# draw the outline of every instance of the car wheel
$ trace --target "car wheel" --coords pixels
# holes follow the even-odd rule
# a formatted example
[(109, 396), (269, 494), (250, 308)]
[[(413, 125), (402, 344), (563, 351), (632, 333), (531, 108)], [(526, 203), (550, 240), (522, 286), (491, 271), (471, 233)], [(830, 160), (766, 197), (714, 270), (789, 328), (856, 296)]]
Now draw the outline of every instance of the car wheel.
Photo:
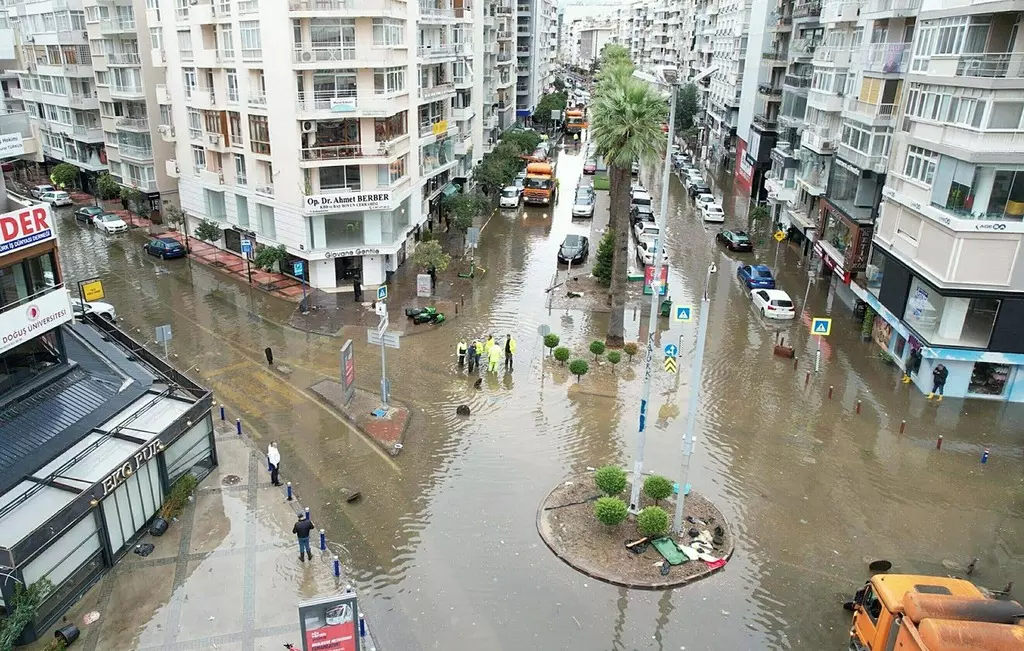
[(101, 313), (100, 317), (110, 323), (113, 323), (114, 321), (113, 317), (111, 316), (107, 313)]
[(765, 309), (764, 308), (760, 308), (762, 309), (760, 310), (762, 318), (764, 318), (766, 315)]
[(161, 251), (159, 255), (159, 256), (162, 260), (166, 260), (166, 253), (165, 251)]

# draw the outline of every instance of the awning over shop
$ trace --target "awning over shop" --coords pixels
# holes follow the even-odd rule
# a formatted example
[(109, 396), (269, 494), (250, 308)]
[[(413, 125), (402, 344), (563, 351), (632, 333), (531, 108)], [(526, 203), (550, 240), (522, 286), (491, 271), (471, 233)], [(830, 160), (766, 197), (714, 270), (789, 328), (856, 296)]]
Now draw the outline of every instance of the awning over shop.
[(443, 197), (448, 197), (460, 193), (460, 188), (453, 184), (449, 183), (442, 189), (441, 193)]

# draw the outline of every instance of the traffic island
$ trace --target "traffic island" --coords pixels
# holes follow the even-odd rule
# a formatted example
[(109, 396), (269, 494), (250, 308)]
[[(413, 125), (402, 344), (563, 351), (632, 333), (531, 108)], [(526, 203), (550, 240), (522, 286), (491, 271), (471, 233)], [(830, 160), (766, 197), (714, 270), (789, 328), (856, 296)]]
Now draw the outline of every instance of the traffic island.
[[(551, 491), (542, 503), (537, 514), (537, 529), (543, 541), (556, 556), (571, 567), (592, 578), (622, 587), (658, 590), (682, 586), (707, 577), (723, 569), (734, 551), (734, 539), (724, 515), (706, 498), (691, 490), (684, 504), (684, 531), (679, 535), (669, 535), (678, 550), (684, 551), (688, 560), (676, 565), (669, 564), (657, 547), (667, 544), (659, 540), (635, 543), (643, 537), (638, 533), (634, 515), (615, 527), (602, 524), (595, 515), (595, 503), (602, 494), (595, 484), (593, 473), (587, 473), (570, 477)], [(660, 501), (659, 505), (672, 516), (675, 506), (674, 496)], [(652, 506), (655, 502), (642, 494), (640, 507)], [(622, 497), (627, 500), (631, 488), (628, 482)], [(694, 558), (694, 550), (712, 550)]]
[(411, 413), (407, 406), (392, 399), (386, 412), (380, 413), (380, 395), (355, 387), (350, 400), (339, 382), (332, 380), (322, 380), (310, 386), (310, 391), (323, 403), (337, 412), (391, 456), (397, 456), (403, 447), (405, 433), (411, 418)]

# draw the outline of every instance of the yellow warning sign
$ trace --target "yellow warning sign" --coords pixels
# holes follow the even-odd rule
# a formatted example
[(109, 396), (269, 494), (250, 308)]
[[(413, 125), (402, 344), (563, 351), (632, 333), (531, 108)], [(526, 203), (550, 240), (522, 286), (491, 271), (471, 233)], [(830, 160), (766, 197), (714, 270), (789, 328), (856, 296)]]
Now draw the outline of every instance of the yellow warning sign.
[(786, 235), (782, 230), (779, 230), (774, 233), (774, 238), (777, 242), (781, 242), (785, 239)]
[(97, 301), (103, 299), (105, 296), (102, 283), (99, 279), (93, 279), (80, 284), (85, 301)]
[(676, 358), (672, 357), (666, 357), (664, 362), (665, 370), (674, 375), (677, 371), (677, 363)]

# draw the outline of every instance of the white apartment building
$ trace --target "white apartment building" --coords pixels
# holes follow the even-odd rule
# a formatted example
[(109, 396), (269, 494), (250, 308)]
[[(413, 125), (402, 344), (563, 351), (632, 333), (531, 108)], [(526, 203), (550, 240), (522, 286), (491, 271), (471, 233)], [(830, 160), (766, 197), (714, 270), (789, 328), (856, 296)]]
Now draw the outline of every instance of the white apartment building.
[[(708, 0), (706, 12), (709, 19), (701, 33), (705, 34), (713, 28), (713, 33), (710, 37), (711, 57), (705, 63), (708, 68), (713, 68), (705, 98), (708, 159), (711, 165), (728, 169), (735, 165), (739, 167), (737, 159), (742, 160), (744, 152), (738, 151), (737, 129), (740, 124), (739, 113), (747, 69), (752, 67), (756, 76), (758, 56), (751, 60), (747, 55), (747, 45), (750, 29), (751, 0)], [(747, 98), (752, 105), (753, 96)]]
[[(459, 190), (451, 181), (468, 176), (472, 160), (482, 155), (484, 134), (504, 113), (512, 122), (512, 46), (486, 42), (478, 47), (473, 38), (513, 13), (509, 4), (464, 6), (461, 0), (412, 3), (372, 0), (357, 6), (345, 0), (290, 0), (286, 2), (162, 0), (149, 14), (161, 30), (166, 53), (167, 85), (155, 87), (163, 130), (174, 134), (175, 155), (165, 163), (167, 174), (178, 178), (181, 206), (192, 215), (219, 223), (224, 235), (219, 245), (238, 253), (243, 236), (260, 245), (283, 245), (290, 256), (283, 272), (295, 274), (297, 261), (311, 287), (348, 287), (357, 279), (369, 287), (384, 282), (387, 270), (397, 268), (414, 247), (422, 227), (432, 228), (443, 196)], [(494, 87), (479, 83), (490, 76)]]
[(517, 3), (517, 53), (516, 116), (521, 121), (531, 118), (534, 110), (543, 93), (553, 80), (553, 72), (552, 67), (557, 46), (557, 4), (551, 0), (527, 0)]

